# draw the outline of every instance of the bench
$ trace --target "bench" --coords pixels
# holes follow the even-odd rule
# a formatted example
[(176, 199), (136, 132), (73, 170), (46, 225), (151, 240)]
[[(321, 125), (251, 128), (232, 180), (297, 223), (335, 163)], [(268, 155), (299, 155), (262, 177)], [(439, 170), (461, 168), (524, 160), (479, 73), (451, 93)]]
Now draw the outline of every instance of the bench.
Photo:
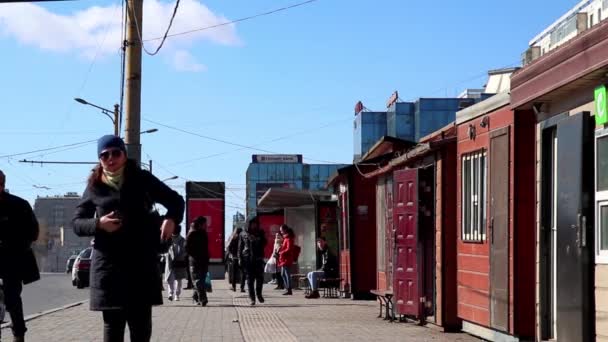
[(339, 278), (320, 278), (318, 280), (317, 289), (323, 289), (323, 298), (339, 298), (339, 293), (338, 295), (340, 284), (343, 279)]
[(386, 290), (371, 290), (370, 292), (376, 296), (380, 304), (380, 310), (378, 318), (382, 318), (383, 307), (384, 308), (385, 314), (385, 320), (389, 320), (391, 322), (395, 321), (394, 305), (392, 300), (394, 295), (392, 291)]
[(303, 287), (304, 289), (304, 294), (307, 295), (308, 295), (312, 292), (309, 281), (307, 276), (299, 276), (297, 279), (298, 283), (298, 287)]
[(301, 274), (297, 273), (299, 274), (292, 274), (290, 275), (291, 279), (291, 283), (293, 291), (294, 290), (301, 290), (300, 285), (300, 280), (302, 277), (306, 278), (306, 274)]

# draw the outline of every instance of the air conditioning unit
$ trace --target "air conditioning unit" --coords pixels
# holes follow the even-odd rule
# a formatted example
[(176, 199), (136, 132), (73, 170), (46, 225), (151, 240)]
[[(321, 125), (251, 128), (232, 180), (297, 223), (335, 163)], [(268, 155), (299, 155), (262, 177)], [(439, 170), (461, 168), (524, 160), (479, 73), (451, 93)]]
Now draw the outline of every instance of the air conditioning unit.
[(528, 49), (522, 55), (522, 65), (524, 66), (529, 64), (541, 56), (541, 48), (538, 46), (533, 46)]

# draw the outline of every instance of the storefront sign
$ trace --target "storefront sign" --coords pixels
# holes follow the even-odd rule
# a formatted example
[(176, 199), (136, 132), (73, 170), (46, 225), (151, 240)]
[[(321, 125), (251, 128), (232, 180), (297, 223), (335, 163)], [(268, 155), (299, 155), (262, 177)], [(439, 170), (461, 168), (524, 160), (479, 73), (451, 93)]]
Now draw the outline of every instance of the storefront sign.
[(302, 163), (302, 155), (280, 155), (252, 155), (253, 163)]
[(608, 123), (608, 97), (606, 84), (595, 88), (595, 117), (596, 125), (602, 125)]

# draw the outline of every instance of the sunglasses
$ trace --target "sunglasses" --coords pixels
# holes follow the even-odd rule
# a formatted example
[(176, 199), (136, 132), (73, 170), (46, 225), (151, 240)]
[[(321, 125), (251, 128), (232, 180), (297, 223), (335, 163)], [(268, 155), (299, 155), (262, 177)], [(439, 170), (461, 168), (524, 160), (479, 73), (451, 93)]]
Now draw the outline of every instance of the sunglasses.
[(123, 153), (122, 150), (117, 149), (113, 149), (111, 150), (103, 151), (99, 156), (100, 159), (104, 160), (104, 161), (109, 159), (110, 157), (117, 158), (118, 158), (123, 155), (121, 154)]

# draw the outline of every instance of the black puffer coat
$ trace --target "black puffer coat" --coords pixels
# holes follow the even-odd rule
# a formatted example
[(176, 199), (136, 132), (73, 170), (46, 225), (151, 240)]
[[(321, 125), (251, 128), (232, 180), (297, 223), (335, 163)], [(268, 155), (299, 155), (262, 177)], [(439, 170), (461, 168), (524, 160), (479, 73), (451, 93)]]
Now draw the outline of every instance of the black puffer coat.
[[(121, 308), (132, 306), (162, 305), (162, 283), (158, 266), (158, 254), (160, 246), (160, 226), (150, 211), (152, 203), (161, 203), (167, 210), (165, 217), (173, 219), (177, 226), (182, 221), (184, 209), (183, 198), (147, 171), (141, 169), (130, 159), (125, 168), (122, 188), (118, 191), (98, 180), (90, 181), (77, 208), (73, 224), (74, 231), (79, 236), (94, 236), (94, 247), (92, 258), (90, 281), (90, 308), (96, 311)], [(122, 226), (115, 232), (109, 233), (97, 228), (98, 218), (108, 214), (116, 210), (122, 218)]]
[(25, 200), (5, 192), (0, 192), (0, 278), (10, 279), (14, 279), (27, 284), (39, 280), (40, 276), (35, 257), (30, 245), (37, 240), (39, 232), (39, 226), (35, 216), (29, 203)]

